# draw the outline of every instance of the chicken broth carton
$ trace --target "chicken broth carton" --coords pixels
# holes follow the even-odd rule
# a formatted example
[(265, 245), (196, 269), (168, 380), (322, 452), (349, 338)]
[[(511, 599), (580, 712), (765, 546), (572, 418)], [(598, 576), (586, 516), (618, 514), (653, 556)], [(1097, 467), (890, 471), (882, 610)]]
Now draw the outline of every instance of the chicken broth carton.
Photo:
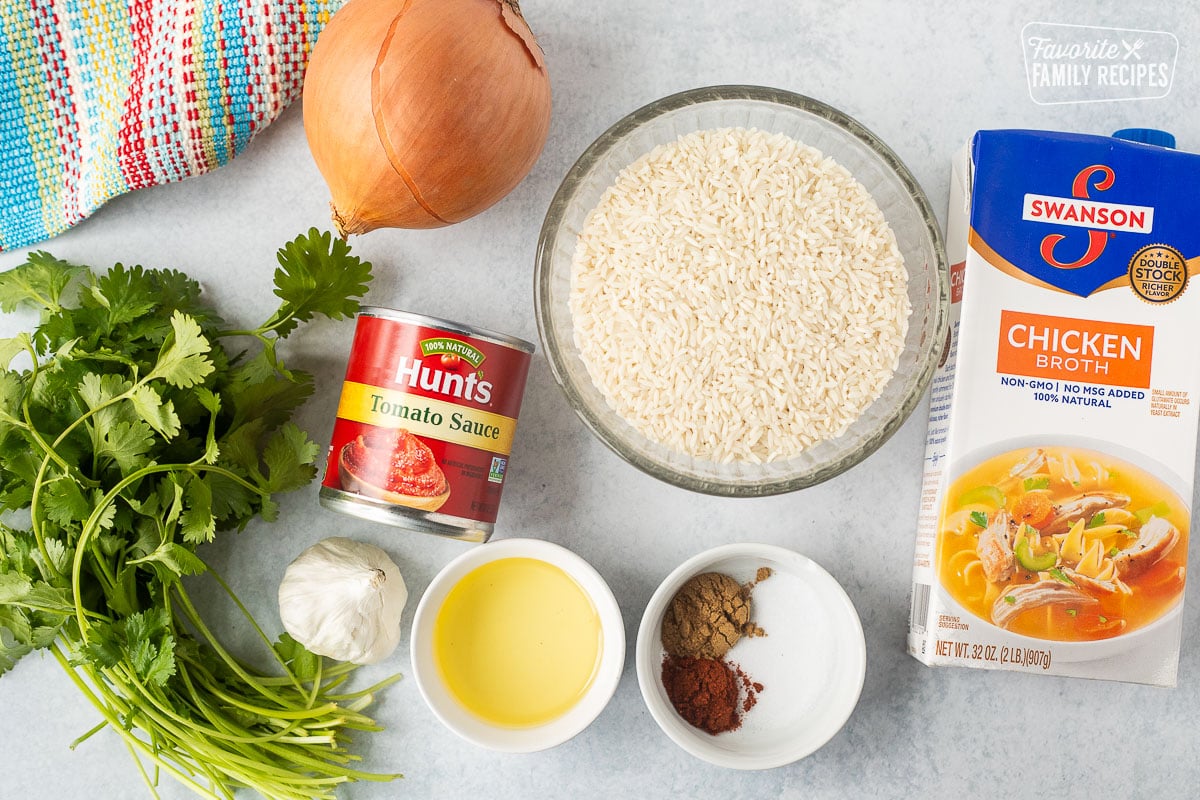
[[(1200, 370), (1200, 286), (1188, 286), (1200, 263), (1200, 219), (1194, 193), (1200, 182), (1200, 156), (1117, 138), (1028, 131), (982, 131), (954, 161), (948, 230), (951, 282), (950, 332), (933, 384), (914, 568), (908, 649), (924, 663), (1175, 685), (1190, 526)], [(1142, 139), (1166, 135), (1141, 130)]]

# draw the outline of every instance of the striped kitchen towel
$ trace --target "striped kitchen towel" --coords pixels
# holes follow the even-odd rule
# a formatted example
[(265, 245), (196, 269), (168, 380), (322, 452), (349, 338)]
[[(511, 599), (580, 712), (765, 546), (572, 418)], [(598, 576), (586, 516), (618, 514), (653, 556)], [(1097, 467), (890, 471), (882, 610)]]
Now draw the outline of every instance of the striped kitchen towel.
[(343, 0), (0, 0), (0, 251), (36, 243), (66, 230), (117, 194), (202, 173), (229, 161), (300, 92), (306, 61), (317, 34)]

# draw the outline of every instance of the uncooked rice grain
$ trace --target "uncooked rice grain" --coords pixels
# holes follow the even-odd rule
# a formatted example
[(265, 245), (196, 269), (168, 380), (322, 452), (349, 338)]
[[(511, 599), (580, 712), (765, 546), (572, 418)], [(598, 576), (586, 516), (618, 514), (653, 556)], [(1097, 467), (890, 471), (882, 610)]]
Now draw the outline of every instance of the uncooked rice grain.
[(576, 343), (590, 376), (612, 409), (643, 435), (670, 448), (708, 461), (761, 463), (792, 457), (817, 443), (841, 435), (880, 394), (898, 366), (908, 321), (907, 273), (893, 233), (869, 192), (832, 158), (785, 135), (740, 128), (697, 131), (654, 149), (625, 168), (584, 222), (573, 257), (570, 303)]

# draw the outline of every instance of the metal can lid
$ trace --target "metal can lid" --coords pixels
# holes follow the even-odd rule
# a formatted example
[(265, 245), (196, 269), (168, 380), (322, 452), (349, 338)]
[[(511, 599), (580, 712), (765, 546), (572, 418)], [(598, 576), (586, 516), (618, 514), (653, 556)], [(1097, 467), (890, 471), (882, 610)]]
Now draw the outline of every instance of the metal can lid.
[(535, 344), (517, 337), (433, 316), (383, 307), (362, 305), (358, 316), (374, 316), (429, 327), (440, 328), (446, 331), (474, 337), (531, 354), (535, 351)]

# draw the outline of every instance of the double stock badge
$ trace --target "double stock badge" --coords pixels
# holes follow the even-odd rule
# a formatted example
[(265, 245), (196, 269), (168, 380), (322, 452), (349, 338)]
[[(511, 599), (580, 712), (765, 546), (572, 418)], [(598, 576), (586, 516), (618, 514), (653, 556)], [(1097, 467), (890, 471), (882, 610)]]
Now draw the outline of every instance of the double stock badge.
[(533, 345), (518, 339), (420, 315), (368, 307), (359, 314), (320, 495), (322, 504), (340, 511), (393, 524), (471, 541), (484, 541), (491, 535), (499, 508)]

